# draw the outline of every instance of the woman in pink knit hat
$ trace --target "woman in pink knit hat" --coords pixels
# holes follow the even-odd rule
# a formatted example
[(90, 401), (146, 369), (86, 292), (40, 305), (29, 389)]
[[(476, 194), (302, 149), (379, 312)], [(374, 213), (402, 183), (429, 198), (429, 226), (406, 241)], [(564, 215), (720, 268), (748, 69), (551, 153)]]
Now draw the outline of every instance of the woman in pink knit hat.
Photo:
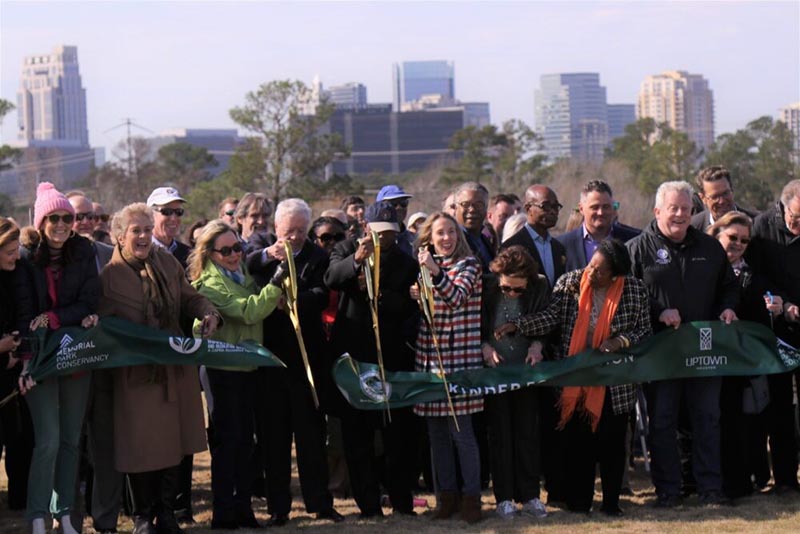
[[(50, 183), (45, 182), (38, 185), (34, 209), (33, 225), (39, 232), (39, 244), (31, 251), (25, 250), (15, 272), (15, 292), (18, 308), (19, 331), (23, 333), (23, 339), (28, 338), (39, 328), (57, 329), (63, 327), (81, 325), (87, 328), (96, 325), (95, 309), (99, 295), (99, 284), (94, 250), (89, 240), (71, 232), (75, 211), (66, 197)], [(31, 521), (33, 534), (45, 534), (44, 518), (49, 511), (60, 524), (63, 534), (77, 534), (82, 525), (71, 525), (69, 514), (73, 504), (79, 461), (79, 441), (90, 385), (90, 373), (66, 375), (46, 380), (37, 385), (28, 374), (28, 362), (32, 354), (23, 347), (24, 368), (19, 380), (19, 389), (27, 401), (34, 425), (35, 443), (29, 478), (26, 518)]]

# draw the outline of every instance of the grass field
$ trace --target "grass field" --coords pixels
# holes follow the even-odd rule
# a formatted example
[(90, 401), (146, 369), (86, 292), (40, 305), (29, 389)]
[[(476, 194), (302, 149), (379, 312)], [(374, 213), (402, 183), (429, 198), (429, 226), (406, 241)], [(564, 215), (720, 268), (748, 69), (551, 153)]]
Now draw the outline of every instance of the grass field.
[[(623, 498), (621, 505), (626, 517), (610, 519), (599, 513), (589, 515), (577, 514), (548, 507), (549, 516), (541, 521), (519, 516), (508, 522), (494, 517), (494, 498), (490, 491), (483, 493), (483, 509), (486, 519), (477, 525), (469, 526), (461, 520), (433, 521), (418, 507), (419, 518), (397, 518), (390, 516), (381, 520), (359, 520), (357, 507), (352, 499), (335, 500), (335, 507), (346, 516), (346, 521), (336, 525), (315, 519), (305, 514), (301, 499), (295, 498), (290, 524), (274, 531), (281, 532), (325, 532), (341, 534), (360, 533), (403, 534), (410, 532), (440, 534), (448, 532), (521, 533), (590, 531), (594, 533), (606, 532), (629, 533), (745, 532), (749, 533), (800, 532), (800, 495), (782, 496), (755, 495), (741, 500), (734, 506), (701, 507), (692, 497), (676, 510), (665, 511), (652, 508), (654, 494), (647, 475), (640, 467), (631, 478), (635, 496)], [(210, 456), (206, 453), (195, 456), (194, 487), (194, 502), (197, 524), (186, 528), (186, 534), (210, 534), (211, 506), (210, 475)], [(21, 534), (30, 532), (22, 513), (8, 511), (6, 505), (6, 480), (3, 466), (0, 466), (0, 534)], [(253, 505), (260, 521), (267, 520), (265, 501), (256, 499)], [(130, 519), (122, 517), (118, 528), (121, 533), (130, 532), (132, 527)], [(88, 518), (84, 524), (84, 534), (94, 534)], [(422, 495), (432, 508), (435, 503), (434, 497), (428, 493)], [(295, 473), (293, 493), (296, 497), (299, 493)], [(595, 507), (600, 507), (596, 499)]]

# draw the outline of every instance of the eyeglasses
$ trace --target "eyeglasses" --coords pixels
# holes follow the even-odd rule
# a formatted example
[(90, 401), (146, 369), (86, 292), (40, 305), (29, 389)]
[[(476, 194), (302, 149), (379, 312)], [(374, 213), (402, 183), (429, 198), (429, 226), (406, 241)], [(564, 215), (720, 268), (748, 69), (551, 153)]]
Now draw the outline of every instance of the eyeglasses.
[(728, 235), (727, 238), (730, 242), (735, 243), (739, 242), (743, 245), (745, 245), (749, 244), (751, 240), (748, 238), (739, 238), (738, 236), (732, 235)]
[(157, 207), (152, 208), (166, 217), (170, 217), (174, 214), (178, 217), (182, 217), (186, 211), (182, 208), (173, 208)]
[(339, 242), (345, 239), (345, 233), (340, 233), (332, 234), (327, 232), (320, 235), (316, 236), (319, 241), (326, 243), (333, 241)]
[(231, 210), (226, 210), (224, 213), (224, 215), (228, 216), (232, 216), (234, 215), (236, 210), (234, 209), (229, 209)]
[(478, 211), (482, 211), (486, 209), (486, 204), (483, 202), (475, 202), (463, 201), (456, 204), (461, 207), (465, 211), (471, 208)]
[(504, 293), (509, 293), (520, 294), (524, 293), (527, 288), (528, 287), (520, 287), (504, 285), (500, 285), (500, 290)]
[(79, 222), (83, 221), (84, 219), (89, 221), (93, 221), (96, 218), (94, 213), (90, 212), (86, 212), (88, 213), (78, 213), (75, 215), (75, 219)]
[(62, 221), (66, 224), (71, 225), (75, 219), (75, 216), (72, 214), (67, 214), (61, 215), (55, 214), (51, 214), (46, 217), (49, 222), (54, 225), (61, 221)]
[(224, 257), (228, 257), (234, 253), (239, 253), (243, 252), (243, 248), (241, 243), (236, 243), (231, 246), (225, 246), (219, 249), (212, 249), (212, 251), (218, 253)]
[(530, 202), (530, 203), (525, 204), (525, 208), (527, 211), (531, 207), (536, 207), (544, 211), (559, 211), (564, 207), (559, 203), (555, 203), (545, 202), (537, 204), (537, 203)]
[(728, 189), (728, 190), (722, 192), (715, 195), (702, 195), (706, 198), (713, 202), (715, 202), (723, 199), (727, 199), (732, 198), (733, 194), (732, 190)]
[(785, 205), (785, 210), (787, 214), (788, 214), (791, 221), (800, 221), (800, 213), (796, 213), (792, 212), (788, 205)]
[(100, 214), (96, 215), (96, 218), (103, 222), (108, 222), (110, 219), (110, 215), (108, 214), (102, 213), (104, 214)]
[(409, 203), (409, 199), (407, 198), (404, 198), (400, 199), (394, 199), (389, 201), (391, 205), (395, 206), (396, 207), (407, 207)]

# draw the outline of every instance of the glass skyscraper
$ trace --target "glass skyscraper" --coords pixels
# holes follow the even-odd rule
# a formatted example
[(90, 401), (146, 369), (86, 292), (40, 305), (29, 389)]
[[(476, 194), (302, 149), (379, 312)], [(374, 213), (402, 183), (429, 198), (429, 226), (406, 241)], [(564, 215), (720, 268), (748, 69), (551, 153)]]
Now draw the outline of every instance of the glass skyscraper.
[(403, 103), (415, 101), (424, 95), (441, 95), (444, 99), (455, 100), (454, 83), (454, 62), (436, 60), (434, 61), (419, 61), (405, 62), (393, 65), (393, 94), (394, 98), (393, 107), (394, 111), (400, 111)]

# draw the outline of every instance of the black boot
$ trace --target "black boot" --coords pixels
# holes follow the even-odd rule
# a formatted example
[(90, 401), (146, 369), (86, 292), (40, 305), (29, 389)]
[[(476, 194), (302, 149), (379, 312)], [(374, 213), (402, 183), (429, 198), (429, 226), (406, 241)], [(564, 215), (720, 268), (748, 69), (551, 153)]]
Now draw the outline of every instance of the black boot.
[(132, 534), (156, 534), (156, 530), (153, 524), (153, 520), (156, 501), (155, 485), (156, 485), (158, 472), (145, 472), (143, 473), (132, 473), (128, 475), (128, 489), (130, 496), (134, 526)]
[(158, 504), (156, 514), (156, 526), (157, 534), (185, 534), (180, 527), (174, 513), (174, 503), (178, 492), (180, 473), (180, 466), (174, 466), (160, 471), (161, 476), (160, 480), (158, 498)]

